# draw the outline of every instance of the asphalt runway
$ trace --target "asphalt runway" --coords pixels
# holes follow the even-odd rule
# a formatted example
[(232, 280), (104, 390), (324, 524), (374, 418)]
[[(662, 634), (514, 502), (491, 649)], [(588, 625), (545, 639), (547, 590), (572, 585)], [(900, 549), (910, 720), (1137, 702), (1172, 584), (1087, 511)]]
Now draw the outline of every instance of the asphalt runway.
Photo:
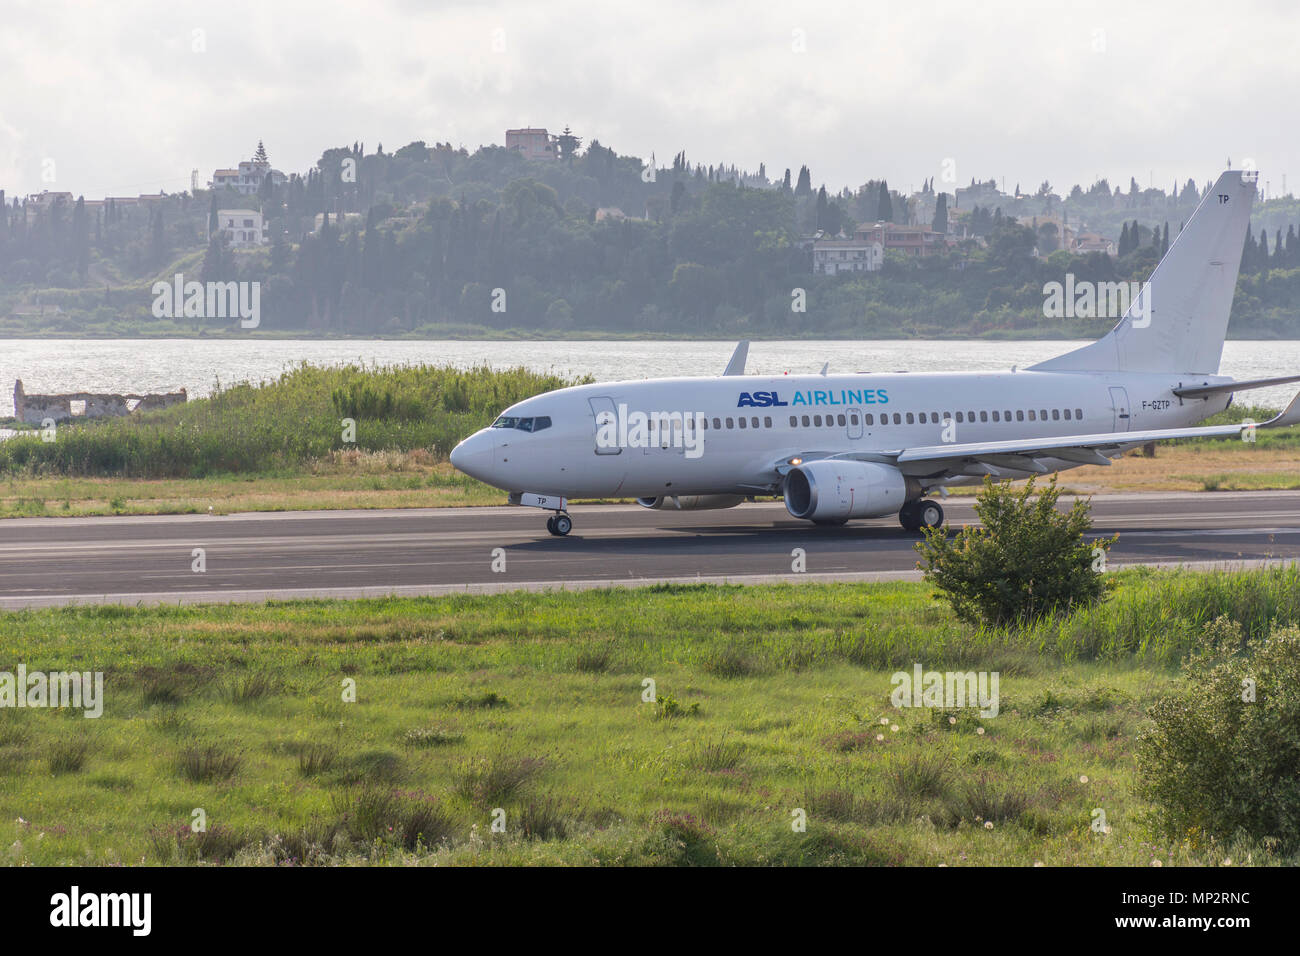
[[(651, 511), (634, 505), (573, 507), (574, 531), (566, 538), (551, 537), (545, 530), (546, 513), (522, 507), (273, 513), (203, 516), (9, 519), (0, 522), (0, 609), (80, 603), (223, 602), (305, 597), (351, 597), (643, 584), (665, 581), (723, 581), (872, 580), (917, 578), (914, 534), (904, 533), (893, 516), (824, 529), (791, 518), (780, 502), (745, 504), (730, 510), (685, 512)], [(1300, 559), (1300, 492), (1099, 495), (1092, 500), (1096, 534), (1120, 533), (1110, 565), (1252, 566)], [(955, 527), (975, 520), (971, 498), (944, 502), (948, 520)], [(805, 551), (806, 572), (792, 572), (793, 549)], [(196, 572), (194, 550), (202, 548), (205, 570)]]

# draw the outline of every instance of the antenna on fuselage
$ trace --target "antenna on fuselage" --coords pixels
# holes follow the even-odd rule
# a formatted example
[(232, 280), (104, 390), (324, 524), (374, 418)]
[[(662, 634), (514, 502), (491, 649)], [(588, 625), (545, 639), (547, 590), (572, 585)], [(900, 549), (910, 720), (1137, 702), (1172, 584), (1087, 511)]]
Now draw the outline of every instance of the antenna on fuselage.
[(829, 365), (828, 360), (823, 366), (819, 374), (822, 376), (827, 376)]

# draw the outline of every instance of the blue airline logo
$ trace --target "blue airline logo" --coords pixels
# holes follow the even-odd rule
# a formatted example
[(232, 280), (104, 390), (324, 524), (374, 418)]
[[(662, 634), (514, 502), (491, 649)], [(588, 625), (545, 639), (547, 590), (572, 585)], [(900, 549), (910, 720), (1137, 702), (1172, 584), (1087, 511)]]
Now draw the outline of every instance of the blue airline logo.
[(740, 393), (737, 407), (763, 407), (806, 406), (878, 404), (884, 404), (889, 402), (886, 389), (841, 389), (837, 391), (819, 390), (795, 391), (792, 402), (782, 401), (777, 391), (760, 391)]

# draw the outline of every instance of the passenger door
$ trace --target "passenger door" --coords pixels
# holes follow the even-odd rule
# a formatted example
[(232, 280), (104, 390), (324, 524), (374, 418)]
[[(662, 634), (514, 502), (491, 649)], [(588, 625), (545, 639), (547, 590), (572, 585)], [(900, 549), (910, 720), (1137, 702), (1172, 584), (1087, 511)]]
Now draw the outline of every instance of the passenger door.
[(602, 415), (607, 416), (606, 420), (617, 424), (617, 413), (612, 397), (593, 397), (588, 400), (593, 412), (593, 441), (596, 455), (619, 455), (623, 449), (615, 444), (603, 447), (599, 439), (602, 421)]
[(1126, 431), (1130, 429), (1130, 423), (1131, 419), (1127, 391), (1125, 387), (1109, 387), (1113, 411), (1113, 431)]

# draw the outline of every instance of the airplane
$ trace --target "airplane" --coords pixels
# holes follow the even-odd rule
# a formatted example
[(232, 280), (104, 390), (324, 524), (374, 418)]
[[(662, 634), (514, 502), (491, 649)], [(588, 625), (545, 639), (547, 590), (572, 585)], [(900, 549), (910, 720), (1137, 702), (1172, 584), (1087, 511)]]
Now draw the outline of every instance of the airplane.
[(759, 496), (782, 496), (789, 515), (824, 526), (895, 514), (907, 532), (943, 524), (943, 508), (930, 495), (956, 485), (1041, 475), (1087, 464), (1106, 465), (1127, 450), (1155, 441), (1202, 437), (1253, 437), (1253, 430), (1300, 423), (1300, 393), (1280, 415), (1265, 422), (1202, 427), (1195, 424), (1227, 408), (1237, 391), (1300, 381), (1300, 375), (1241, 381), (1217, 374), (1258, 173), (1230, 169), (1220, 175), (1114, 328), (1101, 339), (1030, 367), (1002, 372), (906, 372), (764, 376), (744, 375), (749, 343), (741, 342), (721, 376), (664, 378), (591, 384), (555, 390), (517, 403), (452, 449), (450, 461), (459, 471), (509, 493), (508, 502), (551, 511), (546, 529), (561, 538), (572, 530), (568, 499), (631, 497), (648, 509), (702, 510), (733, 507)]

